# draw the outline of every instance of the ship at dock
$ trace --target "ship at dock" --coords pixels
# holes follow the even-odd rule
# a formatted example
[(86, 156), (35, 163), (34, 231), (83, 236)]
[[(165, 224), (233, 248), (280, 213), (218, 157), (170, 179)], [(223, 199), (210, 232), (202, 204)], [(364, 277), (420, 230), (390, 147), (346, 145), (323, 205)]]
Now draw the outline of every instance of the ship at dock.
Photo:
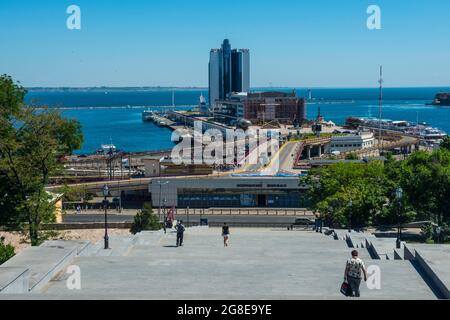
[(440, 144), (445, 137), (447, 137), (447, 133), (426, 123), (413, 123), (403, 120), (397, 121), (386, 119), (381, 119), (369, 117), (350, 117), (346, 119), (346, 126), (353, 129), (366, 128), (376, 130), (392, 131), (417, 138), (422, 143), (428, 145), (433, 145)]
[(144, 110), (142, 113), (142, 120), (145, 121), (153, 121), (152, 118), (154, 114), (154, 111), (150, 110)]
[(435, 98), (433, 101), (433, 102), (427, 104), (427, 105), (438, 106), (450, 106), (450, 93), (440, 93), (436, 94)]
[(143, 121), (148, 122), (152, 122), (157, 125), (161, 127), (165, 127), (167, 126), (169, 121), (168, 120), (166, 117), (166, 115), (160, 114), (154, 111), (148, 110), (147, 110), (142, 113), (142, 115)]

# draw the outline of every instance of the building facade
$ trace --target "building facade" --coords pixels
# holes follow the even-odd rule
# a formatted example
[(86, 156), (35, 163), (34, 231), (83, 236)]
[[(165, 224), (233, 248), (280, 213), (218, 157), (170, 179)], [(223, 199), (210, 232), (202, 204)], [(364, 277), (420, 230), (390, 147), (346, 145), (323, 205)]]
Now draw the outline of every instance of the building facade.
[(248, 49), (232, 49), (229, 40), (225, 39), (220, 49), (212, 49), (210, 53), (209, 72), (209, 103), (211, 106), (215, 105), (217, 100), (222, 100), (226, 98), (229, 93), (236, 92), (248, 92), (250, 88), (250, 54)]
[(257, 93), (234, 93), (229, 95), (227, 99), (218, 101), (221, 107), (220, 114), (228, 118), (245, 119), (254, 123), (265, 123), (276, 120), (281, 123), (301, 123), (306, 120), (306, 106), (304, 98), (298, 98), (295, 92), (288, 93), (284, 92), (261, 92)]
[(159, 157), (146, 157), (148, 158), (141, 158), (145, 168), (145, 177), (171, 176), (192, 175), (208, 175), (213, 174), (213, 166), (203, 163), (199, 164), (175, 164), (170, 158), (166, 157), (162, 159)]
[(329, 153), (338, 152), (342, 153), (360, 150), (369, 148), (374, 147), (375, 143), (375, 138), (373, 132), (361, 132), (355, 135), (335, 136), (331, 138)]
[(152, 195), (152, 203), (157, 207), (160, 202), (166, 204), (166, 206), (173, 206), (183, 208), (212, 208), (210, 207), (235, 208), (261, 207), (268, 208), (299, 208), (305, 205), (302, 201), (306, 188), (299, 186), (299, 177), (251, 177), (245, 176), (213, 177), (209, 176), (204, 178), (195, 177), (187, 178), (164, 178), (160, 184), (157, 179), (154, 183), (150, 183), (149, 190)]

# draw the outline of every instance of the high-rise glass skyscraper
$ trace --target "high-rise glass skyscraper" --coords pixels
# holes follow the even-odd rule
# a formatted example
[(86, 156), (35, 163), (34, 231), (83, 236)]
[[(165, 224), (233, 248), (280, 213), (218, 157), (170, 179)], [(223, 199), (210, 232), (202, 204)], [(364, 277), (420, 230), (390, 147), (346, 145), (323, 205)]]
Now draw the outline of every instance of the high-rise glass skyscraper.
[(236, 92), (248, 92), (250, 88), (250, 55), (248, 49), (232, 49), (229, 40), (225, 39), (220, 49), (212, 49), (210, 53), (209, 72), (209, 105), (215, 105), (216, 101), (225, 99), (229, 93)]

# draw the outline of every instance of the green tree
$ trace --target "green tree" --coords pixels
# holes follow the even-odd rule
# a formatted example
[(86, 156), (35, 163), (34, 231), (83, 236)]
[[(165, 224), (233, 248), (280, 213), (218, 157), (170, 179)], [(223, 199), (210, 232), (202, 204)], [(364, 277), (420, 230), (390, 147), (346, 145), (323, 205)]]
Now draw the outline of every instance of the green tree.
[(384, 172), (383, 162), (374, 161), (367, 164), (351, 163), (339, 163), (330, 166), (312, 170), (308, 176), (301, 181), (310, 187), (308, 193), (311, 199), (313, 206), (313, 210), (320, 213), (325, 219), (328, 224), (341, 227), (350, 225), (355, 228), (361, 228), (373, 224), (376, 220), (377, 216), (382, 212), (383, 208), (387, 201), (386, 195), (388, 186)]
[(65, 203), (70, 202), (83, 202), (83, 204), (87, 204), (89, 200), (93, 200), (94, 195), (87, 190), (86, 186), (72, 186), (64, 185), (64, 186), (58, 189), (57, 192), (63, 194), (63, 200)]
[(134, 218), (134, 220), (130, 232), (134, 234), (138, 233), (142, 231), (160, 230), (161, 226), (158, 218), (153, 212), (152, 207), (150, 203), (144, 203), (143, 209), (139, 211)]
[(54, 221), (54, 208), (50, 201), (51, 197), (45, 189), (50, 177), (62, 169), (61, 158), (80, 147), (83, 139), (80, 125), (77, 121), (63, 118), (59, 112), (49, 109), (37, 110), (25, 105), (23, 100), (27, 91), (19, 84), (14, 82), (9, 76), (3, 75), (0, 79), (0, 180), (0, 212), (2, 212), (0, 223), (4, 226), (13, 228), (28, 229), (31, 245), (38, 245), (40, 241), (40, 224)]
[(440, 145), (440, 147), (445, 149), (449, 151), (450, 151), (450, 136), (446, 136)]
[(0, 239), (0, 266), (15, 255), (15, 251), (13, 246), (9, 244), (5, 244), (4, 240), (5, 240), (2, 236)]
[(397, 164), (394, 172), (398, 175), (397, 179), (402, 187), (406, 191), (408, 201), (417, 213), (419, 219), (432, 220), (440, 225), (450, 221), (450, 151), (442, 148), (430, 153), (420, 151), (416, 152), (409, 157), (406, 161), (402, 161)]

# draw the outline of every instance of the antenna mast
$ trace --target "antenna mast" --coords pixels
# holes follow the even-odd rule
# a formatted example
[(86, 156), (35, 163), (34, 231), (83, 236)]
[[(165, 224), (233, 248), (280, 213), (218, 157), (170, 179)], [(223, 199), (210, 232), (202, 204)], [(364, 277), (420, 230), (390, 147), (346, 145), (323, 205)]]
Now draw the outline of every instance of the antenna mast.
[(383, 76), (383, 66), (380, 66), (380, 77), (379, 82), (380, 86), (379, 87), (379, 143), (380, 155), (381, 155), (383, 147), (382, 132), (382, 118), (383, 112), (382, 114), (383, 102), (383, 81), (384, 83)]
[(175, 92), (176, 91), (172, 90), (172, 105), (175, 110)]

